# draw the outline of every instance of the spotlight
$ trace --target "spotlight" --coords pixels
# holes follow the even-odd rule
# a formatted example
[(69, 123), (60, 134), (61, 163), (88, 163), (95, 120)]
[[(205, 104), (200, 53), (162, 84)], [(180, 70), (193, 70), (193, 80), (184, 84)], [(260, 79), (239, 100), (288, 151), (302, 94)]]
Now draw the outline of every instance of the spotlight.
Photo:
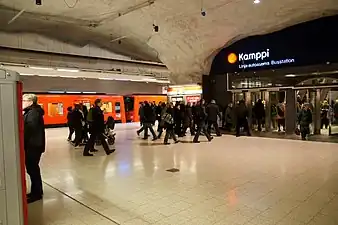
[(153, 25), (154, 32), (159, 32), (159, 26), (158, 26), (154, 24)]
[(36, 0), (36, 5), (42, 5), (42, 0)]

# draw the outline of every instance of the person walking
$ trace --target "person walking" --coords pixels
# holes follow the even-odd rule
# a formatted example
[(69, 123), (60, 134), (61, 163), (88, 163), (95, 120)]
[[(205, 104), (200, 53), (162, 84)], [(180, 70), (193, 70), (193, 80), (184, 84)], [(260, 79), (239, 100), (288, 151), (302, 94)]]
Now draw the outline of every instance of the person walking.
[(94, 105), (94, 107), (92, 108), (90, 113), (92, 122), (91, 123), (91, 134), (89, 139), (85, 147), (83, 152), (83, 156), (92, 156), (94, 155), (89, 152), (94, 149), (95, 142), (97, 138), (101, 141), (103, 147), (107, 155), (109, 155), (115, 151), (115, 148), (114, 150), (110, 150), (108, 145), (105, 139), (104, 133), (105, 129), (104, 115), (102, 109), (101, 111), (102, 101), (101, 99), (96, 99)]
[(83, 134), (83, 123), (84, 119), (83, 115), (80, 110), (80, 105), (78, 104), (76, 104), (74, 109), (72, 113), (73, 125), (75, 132), (74, 148), (78, 148), (82, 142)]
[(218, 136), (221, 136), (221, 133), (217, 122), (218, 116), (219, 118), (221, 117), (218, 105), (217, 105), (215, 100), (211, 100), (211, 103), (207, 106), (206, 110), (208, 123), (208, 132), (210, 135), (211, 131), (211, 126), (213, 126), (215, 128), (217, 137)]
[(39, 164), (42, 155), (45, 151), (45, 141), (44, 114), (44, 110), (37, 103), (38, 100), (36, 95), (32, 94), (24, 94), (23, 97), (24, 124), (24, 140), (25, 160), (26, 168), (27, 172), (30, 177), (31, 181), (31, 192), (27, 196), (27, 202), (31, 203), (42, 199), (43, 193), (42, 179)]
[(144, 138), (142, 139), (147, 140), (148, 138), (148, 131), (149, 129), (153, 137), (153, 141), (157, 140), (157, 136), (155, 132), (152, 127), (155, 122), (156, 118), (155, 113), (153, 109), (150, 104), (146, 101), (144, 104), (144, 119), (143, 123), (144, 129)]
[(144, 126), (144, 117), (145, 119), (144, 112), (144, 102), (141, 102), (140, 105), (139, 110), (139, 114), (140, 126), (141, 126), (139, 130), (137, 130), (137, 135), (139, 135), (143, 130), (144, 132), (145, 127)]
[(310, 133), (310, 125), (312, 122), (312, 113), (309, 107), (309, 104), (307, 103), (305, 103), (303, 107), (298, 116), (298, 123), (300, 127), (300, 131), (302, 140), (306, 140), (307, 137)]
[(168, 106), (164, 103), (162, 103), (161, 107), (161, 111), (159, 121), (158, 135), (158, 139), (160, 139), (162, 135), (164, 127), (164, 123), (163, 118), (165, 117), (163, 117), (166, 112), (168, 107), (169, 107), (169, 103)]
[(240, 128), (243, 127), (245, 131), (246, 129), (247, 135), (247, 136), (251, 136), (250, 130), (249, 127), (247, 118), (248, 118), (249, 113), (244, 101), (245, 100), (241, 100), (236, 108), (236, 136), (239, 137), (240, 135)]
[(173, 139), (175, 143), (177, 143), (179, 142), (174, 132), (174, 118), (173, 120), (174, 111), (172, 107), (173, 106), (169, 106), (165, 113), (164, 112), (163, 118), (164, 128), (166, 131), (165, 137), (164, 139), (164, 143), (165, 145), (169, 145), (169, 139)]
[(192, 136), (195, 135), (195, 129), (193, 125), (193, 117), (191, 103), (188, 103), (185, 108), (184, 118), (183, 127), (183, 133), (182, 131), (183, 136), (185, 136), (188, 128), (190, 129), (190, 133)]
[(262, 131), (262, 125), (264, 120), (265, 114), (265, 107), (261, 99), (258, 99), (258, 100), (253, 109), (255, 117), (258, 127), (258, 131)]
[(200, 143), (199, 141), (199, 137), (202, 131), (203, 131), (209, 142), (213, 139), (209, 133), (208, 132), (206, 126), (206, 122), (207, 116), (205, 106), (205, 102), (206, 101), (202, 100), (196, 105), (195, 110), (195, 117), (197, 126), (197, 130), (194, 137), (193, 142), (194, 143)]
[(69, 129), (68, 141), (72, 142), (72, 137), (75, 131), (73, 124), (72, 114), (73, 110), (71, 106), (67, 108), (67, 125)]
[(231, 132), (234, 124), (234, 114), (233, 103), (229, 103), (228, 106), (225, 111), (224, 122), (225, 120), (225, 129), (229, 132)]

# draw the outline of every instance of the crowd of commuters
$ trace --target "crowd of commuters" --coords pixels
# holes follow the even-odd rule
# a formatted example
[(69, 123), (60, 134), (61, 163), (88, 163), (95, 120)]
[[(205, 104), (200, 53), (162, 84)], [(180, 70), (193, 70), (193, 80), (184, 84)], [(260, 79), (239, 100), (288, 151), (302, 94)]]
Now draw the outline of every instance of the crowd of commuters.
[[(137, 132), (138, 135), (144, 131), (143, 139), (149, 139), (148, 131), (149, 129), (154, 140), (160, 139), (165, 129), (166, 133), (164, 140), (164, 144), (170, 144), (168, 139), (173, 139), (175, 143), (179, 142), (177, 138), (186, 136), (188, 130), (193, 137), (193, 143), (199, 143), (199, 137), (202, 132), (209, 142), (214, 138), (211, 135), (211, 128), (214, 128), (217, 136), (221, 136), (221, 134), (218, 123), (218, 118), (221, 118), (219, 107), (213, 99), (209, 104), (206, 104), (204, 100), (202, 100), (196, 103), (190, 103), (178, 102), (174, 105), (173, 103), (164, 103), (160, 102), (159, 104), (146, 102), (140, 103), (139, 114), (141, 127)], [(153, 128), (156, 122), (157, 120), (157, 135)]]
[[(177, 137), (184, 137), (189, 129), (190, 134), (194, 136), (193, 143), (199, 143), (199, 137), (202, 133), (210, 142), (213, 138), (211, 135), (211, 128), (213, 127), (217, 136), (221, 136), (221, 132), (219, 128), (218, 120), (222, 119), (222, 126), (230, 132), (236, 126), (236, 135), (239, 136), (242, 130), (246, 131), (247, 135), (251, 135), (248, 121), (249, 115), (249, 111), (244, 101), (241, 101), (235, 106), (231, 103), (227, 106), (222, 115), (216, 102), (213, 99), (208, 105), (202, 100), (196, 103), (189, 103), (185, 104), (181, 102), (175, 104), (171, 103), (159, 103), (159, 104), (144, 102), (140, 103), (139, 114), (141, 127), (137, 132), (138, 136), (142, 132), (144, 132), (143, 139), (147, 140), (149, 136), (148, 131), (150, 130), (153, 140), (160, 139), (165, 130), (164, 144), (170, 144), (169, 140), (172, 139), (176, 143), (180, 142)], [(115, 123), (112, 117), (105, 123), (101, 99), (97, 99), (92, 107), (88, 110), (86, 106), (82, 104), (76, 104), (73, 108), (69, 106), (67, 117), (68, 121), (69, 133), (68, 140), (72, 142), (76, 148), (85, 144), (83, 156), (93, 156), (92, 152), (98, 151), (94, 148), (96, 142), (101, 143), (107, 155), (109, 155), (115, 151), (110, 149), (107, 140), (113, 144), (116, 136), (111, 131), (114, 129)], [(31, 181), (31, 192), (26, 196), (29, 203), (42, 199), (43, 195), (42, 181), (39, 164), (41, 157), (45, 150), (45, 145), (44, 110), (37, 103), (38, 100), (35, 94), (24, 94), (23, 99), (24, 123), (24, 145), (26, 165), (26, 169)], [(311, 104), (297, 100), (297, 121), (300, 131), (301, 137), (304, 141), (310, 132), (310, 125), (312, 122), (312, 108)], [(276, 105), (272, 104), (271, 113), (272, 119), (276, 118), (278, 129), (281, 132), (281, 127), (285, 128), (285, 104), (281, 101)], [(327, 127), (328, 121), (327, 114), (331, 112), (333, 119), (338, 121), (338, 102), (329, 105), (324, 102), (321, 109), (321, 127)], [(262, 125), (265, 124), (265, 107), (262, 100), (258, 100), (252, 110), (254, 120), (258, 127), (258, 131), (262, 131)], [(153, 128), (157, 120), (157, 133)], [(75, 132), (75, 140), (71, 139)]]
[[(107, 155), (109, 155), (115, 151), (115, 149), (110, 149), (106, 139), (107, 139), (106, 130), (110, 123), (106, 123), (104, 118), (104, 114), (101, 108), (102, 104), (102, 99), (96, 99), (93, 106), (89, 111), (85, 105), (81, 104), (75, 104), (74, 108), (68, 107), (67, 121), (69, 129), (69, 133), (68, 140), (72, 142), (76, 148), (80, 148), (81, 144), (85, 145), (83, 153), (83, 156), (93, 156), (92, 152), (98, 152), (94, 147), (96, 142), (99, 142), (103, 147)], [(72, 140), (73, 133), (75, 133), (75, 138), (76, 139)], [(90, 132), (90, 138), (88, 134), (89, 134)]]

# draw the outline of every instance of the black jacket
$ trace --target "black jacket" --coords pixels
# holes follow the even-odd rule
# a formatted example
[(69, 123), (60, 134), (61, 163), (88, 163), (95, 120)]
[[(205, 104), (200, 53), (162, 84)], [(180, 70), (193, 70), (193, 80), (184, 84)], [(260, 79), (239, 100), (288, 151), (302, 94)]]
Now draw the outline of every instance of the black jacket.
[(206, 110), (207, 114), (207, 118), (209, 121), (216, 122), (217, 120), (217, 116), (220, 116), (220, 113), (218, 105), (213, 103), (211, 103), (207, 106)]
[(298, 116), (298, 122), (301, 127), (308, 127), (312, 122), (312, 114), (311, 110), (307, 109), (309, 110), (302, 109)]
[(205, 122), (207, 118), (206, 109), (204, 105), (196, 105), (195, 110), (195, 122), (198, 124)]
[(24, 109), (24, 148), (26, 152), (35, 151), (41, 152), (41, 153), (45, 151), (45, 134), (44, 121), (43, 117), (44, 115), (44, 111), (41, 107), (40, 105), (33, 104), (33, 105)]
[(105, 128), (104, 116), (103, 112), (100, 107), (96, 106), (92, 108), (92, 121), (91, 126), (92, 132), (94, 132), (103, 133)]
[(255, 105), (253, 110), (254, 112), (255, 118), (257, 119), (261, 119), (265, 117), (265, 111), (264, 104), (260, 101), (258, 101)]
[(143, 109), (144, 115), (144, 121), (142, 122), (149, 123), (154, 123), (156, 119), (155, 113), (153, 109), (150, 105), (145, 105)]
[(82, 122), (84, 121), (84, 117), (82, 113), (77, 109), (73, 110), (73, 111), (71, 115), (72, 121), (72, 126), (75, 128), (81, 128), (82, 126)]

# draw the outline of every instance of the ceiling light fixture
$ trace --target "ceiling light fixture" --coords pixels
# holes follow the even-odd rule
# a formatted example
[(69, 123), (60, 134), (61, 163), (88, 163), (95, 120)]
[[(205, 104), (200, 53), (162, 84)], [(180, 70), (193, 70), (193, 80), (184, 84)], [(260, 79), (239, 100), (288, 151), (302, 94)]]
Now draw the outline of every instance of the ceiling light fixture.
[(296, 75), (294, 74), (289, 74), (285, 75), (285, 77), (296, 77)]
[(260, 2), (260, 0), (254, 0), (254, 4), (259, 4)]
[(38, 67), (34, 66), (30, 66), (28, 67), (32, 69), (45, 70), (53, 70), (53, 68), (47, 67)]
[(77, 69), (70, 69), (60, 68), (55, 69), (60, 72), (78, 72), (81, 70)]

